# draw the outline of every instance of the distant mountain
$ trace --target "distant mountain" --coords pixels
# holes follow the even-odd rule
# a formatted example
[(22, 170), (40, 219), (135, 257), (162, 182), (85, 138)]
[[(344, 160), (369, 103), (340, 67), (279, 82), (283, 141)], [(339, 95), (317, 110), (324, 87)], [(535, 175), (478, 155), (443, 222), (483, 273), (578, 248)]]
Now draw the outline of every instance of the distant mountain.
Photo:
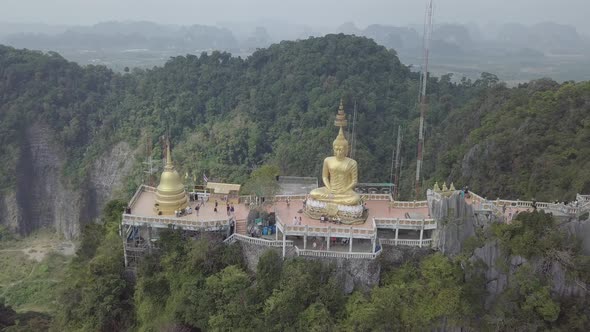
[(185, 52), (194, 52), (206, 50), (238, 50), (238, 42), (230, 30), (213, 26), (199, 25), (184, 26), (164, 25), (143, 21), (141, 22), (106, 22), (86, 27), (71, 27), (60, 33), (51, 35), (46, 33), (32, 32), (25, 32), (10, 34), (3, 38), (5, 43), (18, 48), (27, 48), (47, 50), (128, 50), (132, 49), (163, 50), (176, 50), (180, 53)]
[(529, 48), (539, 50), (548, 53), (555, 53), (559, 54), (564, 53), (578, 54), (588, 50), (589, 40), (578, 33), (575, 27), (551, 22), (545, 22), (530, 26), (526, 26), (521, 24), (506, 24), (500, 27), (497, 34), (497, 41), (505, 43), (508, 45)]

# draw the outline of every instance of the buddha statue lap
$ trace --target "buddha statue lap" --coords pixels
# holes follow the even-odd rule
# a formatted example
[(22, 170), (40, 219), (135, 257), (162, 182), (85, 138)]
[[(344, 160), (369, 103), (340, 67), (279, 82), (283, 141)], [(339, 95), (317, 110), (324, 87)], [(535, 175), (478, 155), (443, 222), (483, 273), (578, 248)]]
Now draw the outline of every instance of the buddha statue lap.
[(357, 162), (350, 158), (346, 157), (348, 150), (348, 144), (340, 128), (340, 132), (333, 144), (334, 156), (328, 157), (324, 160), (322, 172), (322, 177), (325, 187), (318, 188), (311, 191), (309, 195), (311, 199), (319, 201), (335, 203), (341, 205), (358, 205), (360, 201), (360, 196), (353, 190), (357, 183), (358, 179), (358, 175)]

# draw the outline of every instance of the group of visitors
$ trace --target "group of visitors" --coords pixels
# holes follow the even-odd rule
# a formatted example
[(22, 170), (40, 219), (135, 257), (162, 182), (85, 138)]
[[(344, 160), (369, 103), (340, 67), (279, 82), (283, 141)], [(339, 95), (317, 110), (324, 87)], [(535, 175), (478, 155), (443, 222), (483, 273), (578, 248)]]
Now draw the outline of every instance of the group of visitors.
[(189, 206), (183, 209), (175, 210), (175, 216), (177, 217), (181, 217), (185, 215), (192, 214), (193, 209)]
[(301, 216), (297, 217), (298, 216), (294, 216), (293, 221), (293, 225), (300, 225), (302, 224), (302, 220)]
[(339, 224), (341, 223), (341, 219), (337, 217), (331, 218), (325, 215), (321, 215), (320, 218), (320, 222), (323, 223), (330, 222), (334, 223)]
[(466, 186), (460, 191), (460, 195), (462, 199), (466, 198), (470, 198), (469, 188), (470, 187)]
[[(227, 216), (233, 216), (235, 213), (235, 208), (232, 202), (231, 205), (227, 200), (226, 202), (226, 210)], [(214, 208), (214, 212), (217, 213), (218, 211), (219, 202), (216, 200), (215, 199)]]

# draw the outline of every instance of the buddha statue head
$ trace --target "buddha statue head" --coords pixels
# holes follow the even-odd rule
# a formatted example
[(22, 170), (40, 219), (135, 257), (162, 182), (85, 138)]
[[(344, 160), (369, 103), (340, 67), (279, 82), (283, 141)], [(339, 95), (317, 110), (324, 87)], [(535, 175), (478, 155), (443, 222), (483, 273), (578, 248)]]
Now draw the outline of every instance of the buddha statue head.
[(348, 142), (345, 137), (343, 133), (342, 127), (340, 127), (339, 133), (337, 137), (333, 142), (333, 147), (334, 155), (337, 159), (342, 160), (342, 159), (347, 158), (346, 157), (348, 153)]

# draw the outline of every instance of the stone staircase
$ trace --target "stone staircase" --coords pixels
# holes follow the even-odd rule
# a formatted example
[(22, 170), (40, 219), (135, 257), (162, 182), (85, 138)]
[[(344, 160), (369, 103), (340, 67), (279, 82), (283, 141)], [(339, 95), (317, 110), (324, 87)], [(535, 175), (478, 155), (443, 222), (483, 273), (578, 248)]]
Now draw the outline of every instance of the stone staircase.
[(238, 234), (244, 235), (248, 235), (247, 232), (247, 221), (245, 220), (240, 220), (236, 221), (236, 231), (234, 231)]

